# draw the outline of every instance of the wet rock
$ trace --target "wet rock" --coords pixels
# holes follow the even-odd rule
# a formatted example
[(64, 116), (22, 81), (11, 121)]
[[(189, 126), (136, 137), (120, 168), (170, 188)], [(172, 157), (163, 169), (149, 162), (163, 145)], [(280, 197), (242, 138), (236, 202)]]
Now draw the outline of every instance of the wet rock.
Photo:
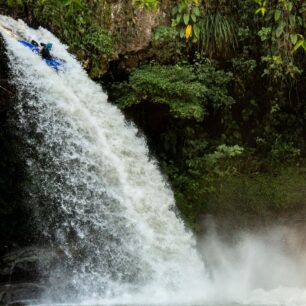
[(59, 259), (59, 255), (55, 252), (49, 249), (34, 247), (27, 247), (8, 253), (0, 258), (0, 283), (3, 283), (0, 286), (0, 305), (27, 305), (31, 304), (40, 297), (45, 288), (44, 284), (45, 278)]
[(29, 282), (38, 281), (42, 279), (50, 270), (53, 264), (57, 261), (58, 255), (53, 251), (41, 248), (33, 247), (26, 247), (18, 250), (7, 254), (0, 258), (0, 282), (10, 283), (13, 282)]
[(30, 217), (31, 213), (30, 208), (24, 201), (24, 187), (26, 184), (25, 161), (23, 155), (22, 141), (23, 135), (17, 135), (16, 129), (14, 125), (16, 115), (15, 110), (16, 98), (17, 92), (10, 81), (9, 61), (6, 52), (5, 44), (0, 33), (0, 257), (5, 254), (18, 247), (31, 244), (33, 233), (35, 234), (33, 229), (34, 225)]
[(0, 113), (4, 112), (9, 106), (9, 102), (13, 94), (10, 84), (9, 86), (8, 67), (8, 60), (6, 55), (6, 51), (2, 36), (0, 34)]
[(0, 286), (0, 305), (25, 305), (30, 304), (30, 301), (37, 300), (40, 296), (42, 292), (45, 288), (42, 286), (38, 284), (32, 283), (16, 283), (12, 284), (7, 284)]
[[(166, 17), (166, 10), (164, 11), (162, 6), (155, 11), (140, 9), (134, 9), (130, 2), (122, 0), (115, 1), (112, 1), (108, 4), (110, 13), (109, 19), (110, 23), (110, 30), (114, 35), (118, 33), (122, 34), (126, 39), (121, 42), (118, 47), (118, 54), (123, 53), (136, 52), (145, 49), (150, 45), (152, 33), (154, 28), (165, 21)], [(170, 4), (167, 4), (167, 9)]]

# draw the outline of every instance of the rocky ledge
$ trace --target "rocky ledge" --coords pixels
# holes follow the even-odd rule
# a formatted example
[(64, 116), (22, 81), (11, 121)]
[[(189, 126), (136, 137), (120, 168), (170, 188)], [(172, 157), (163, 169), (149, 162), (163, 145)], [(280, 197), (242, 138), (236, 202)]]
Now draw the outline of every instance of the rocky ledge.
[(22, 305), (29, 304), (29, 301), (37, 300), (45, 289), (46, 275), (48, 275), (53, 266), (58, 261), (58, 255), (51, 250), (37, 247), (29, 247), (25, 248), (22, 248), (4, 255), (0, 259), (0, 305)]

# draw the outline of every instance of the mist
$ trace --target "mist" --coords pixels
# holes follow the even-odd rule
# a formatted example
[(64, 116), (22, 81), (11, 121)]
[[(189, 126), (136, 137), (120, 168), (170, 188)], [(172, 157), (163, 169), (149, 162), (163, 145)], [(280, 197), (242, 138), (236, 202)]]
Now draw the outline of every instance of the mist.
[(281, 226), (271, 226), (251, 231), (241, 230), (232, 234), (219, 232), (219, 228), (213, 220), (209, 219), (204, 222), (205, 234), (198, 240), (199, 251), (205, 263), (211, 282), (211, 290), (210, 301), (214, 303), (235, 303), (265, 305), (306, 305), (306, 270), (305, 261), (306, 257), (304, 236), (305, 232), (302, 226), (295, 225), (291, 227)]

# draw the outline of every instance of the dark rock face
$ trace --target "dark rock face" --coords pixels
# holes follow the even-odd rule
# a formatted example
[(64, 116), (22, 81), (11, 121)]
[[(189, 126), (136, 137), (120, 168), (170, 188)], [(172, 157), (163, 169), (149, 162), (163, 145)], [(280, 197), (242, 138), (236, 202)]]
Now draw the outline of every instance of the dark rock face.
[(9, 76), (9, 69), (5, 46), (2, 38), (0, 34), (0, 256), (14, 248), (18, 245), (27, 245), (30, 233), (27, 220), (29, 215), (27, 208), (23, 204), (23, 186), (25, 182), (24, 162), (22, 159), (22, 149), (20, 145), (20, 140), (17, 135), (12, 124), (14, 115), (15, 89), (10, 85)]
[[(0, 34), (0, 284), (0, 305), (8, 305), (14, 302), (18, 302), (23, 299), (30, 299), (37, 298), (39, 291), (41, 291), (41, 286), (34, 283), (39, 277), (39, 267), (44, 266), (39, 259), (44, 258), (42, 251), (38, 251), (32, 248), (22, 248), (20, 247), (32, 245), (32, 232), (30, 218), (30, 210), (23, 203), (24, 194), (23, 190), (26, 183), (26, 179), (24, 163), (22, 156), (22, 147), (20, 139), (14, 128), (14, 104), (16, 100), (16, 90), (10, 83), (9, 65), (4, 42)], [(13, 249), (18, 251), (11, 252)]]
[(58, 254), (50, 250), (37, 247), (28, 247), (26, 248), (20, 248), (13, 252), (7, 254), (0, 258), (0, 285), (0, 305), (23, 305), (28, 304), (30, 300), (38, 300), (45, 288), (43, 284), (45, 280), (45, 276), (52, 270), (53, 265), (58, 262), (59, 258)]
[(43, 278), (43, 274), (47, 273), (48, 270), (50, 270), (52, 265), (56, 262), (57, 254), (47, 249), (36, 247), (28, 247), (24, 248), (21, 248), (14, 251), (6, 254), (0, 258), (0, 283), (33, 282), (41, 280)]
[(8, 60), (5, 52), (6, 52), (2, 36), (0, 36), (0, 94), (1, 92), (0, 99), (0, 110), (1, 118), (5, 112), (9, 107), (9, 103), (10, 99), (13, 94), (10, 87), (8, 74), (9, 74), (8, 64)]

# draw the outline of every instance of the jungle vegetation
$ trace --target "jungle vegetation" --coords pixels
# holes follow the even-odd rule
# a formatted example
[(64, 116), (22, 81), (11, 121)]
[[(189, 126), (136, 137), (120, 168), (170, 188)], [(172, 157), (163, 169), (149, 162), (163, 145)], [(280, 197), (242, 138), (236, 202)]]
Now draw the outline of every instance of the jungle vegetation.
[[(167, 21), (155, 28), (150, 47), (155, 52), (150, 61), (144, 61), (122, 78), (108, 80), (106, 85), (112, 102), (118, 105), (140, 128), (146, 136), (150, 147), (174, 190), (179, 210), (188, 224), (196, 228), (201, 216), (207, 213), (252, 216), (265, 219), (282, 213), (300, 211), (306, 204), (306, 142), (306, 100), (305, 95), (306, 33), (306, 3), (302, 0), (190, 0), (165, 1), (151, 0), (131, 0), (131, 15), (134, 10), (156, 11), (167, 8)], [(29, 12), (34, 23), (41, 24), (53, 30), (87, 66), (89, 73), (99, 81), (102, 76), (100, 69), (102, 60), (110, 58), (120, 37), (120, 33), (111, 32), (107, 13), (107, 1), (63, 0), (0, 0), (1, 5)]]

